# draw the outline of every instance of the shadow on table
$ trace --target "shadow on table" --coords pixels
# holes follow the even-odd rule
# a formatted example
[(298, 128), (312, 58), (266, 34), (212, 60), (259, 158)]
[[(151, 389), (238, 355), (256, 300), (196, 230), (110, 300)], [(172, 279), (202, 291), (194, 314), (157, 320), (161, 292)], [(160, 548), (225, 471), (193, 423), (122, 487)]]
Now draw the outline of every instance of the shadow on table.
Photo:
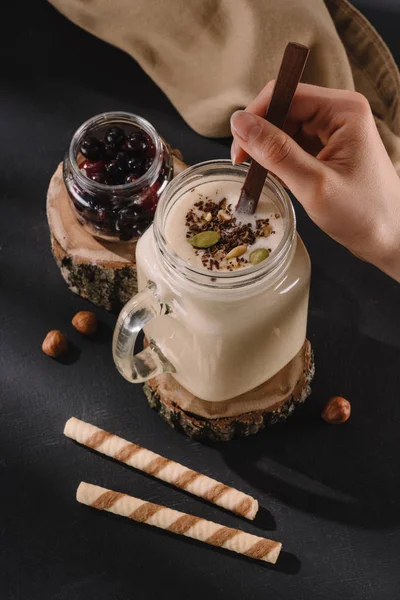
[[(359, 298), (354, 290), (341, 289), (335, 281), (335, 293), (332, 299), (331, 289), (332, 283), (323, 273), (318, 273), (314, 287), (310, 315), (309, 330), (318, 334), (311, 337), (316, 357), (316, 376), (312, 386), (312, 397), (285, 423), (271, 427), (259, 435), (213, 446), (221, 452), (228, 466), (256, 490), (274, 496), (291, 507), (334, 521), (364, 528), (389, 528), (400, 524), (400, 489), (397, 482), (400, 469), (399, 437), (400, 407), (398, 392), (400, 381), (400, 338), (396, 336), (398, 316), (389, 314), (393, 306), (387, 302)], [(320, 417), (321, 409), (331, 395), (343, 395), (352, 402), (352, 416), (346, 424), (335, 426), (326, 424)], [(392, 344), (385, 344), (375, 339), (386, 328), (385, 338), (391, 340)], [(394, 330), (392, 336), (388, 330), (392, 323)], [(318, 306), (326, 307), (319, 311)]]
[(98, 330), (94, 335), (87, 338), (93, 343), (102, 345), (107, 344), (111, 345), (113, 334), (113, 328), (107, 323), (103, 321), (99, 320), (98, 325)]
[[(276, 564), (271, 564), (267, 562), (254, 559), (238, 553), (229, 551), (224, 548), (209, 545), (197, 540), (187, 537), (183, 538), (179, 536), (164, 529), (158, 529), (157, 532), (160, 536), (160, 545), (162, 545), (162, 538), (169, 538), (173, 540), (180, 537), (183, 543), (188, 546), (208, 548), (210, 552), (219, 554), (225, 557), (229, 556), (230, 559), (253, 566), (290, 575), (294, 575), (300, 572), (301, 568), (301, 561), (294, 555), (285, 551), (281, 551), (279, 558)], [(135, 521), (130, 521), (124, 518), (124, 523), (126, 527), (143, 530), (143, 532), (148, 531), (149, 526), (144, 523), (139, 523)], [(100, 518), (106, 518), (112, 521), (119, 521), (122, 517), (110, 513), (104, 514)]]
[(68, 343), (68, 349), (66, 353), (62, 355), (55, 359), (59, 363), (63, 365), (72, 365), (78, 361), (81, 354), (81, 349), (77, 345), (70, 341)]

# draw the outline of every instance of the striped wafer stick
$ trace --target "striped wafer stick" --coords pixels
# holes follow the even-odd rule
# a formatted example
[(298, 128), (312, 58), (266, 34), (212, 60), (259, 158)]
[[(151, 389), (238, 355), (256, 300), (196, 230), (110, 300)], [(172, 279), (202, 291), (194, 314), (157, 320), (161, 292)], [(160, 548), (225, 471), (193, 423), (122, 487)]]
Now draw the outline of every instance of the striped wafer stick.
[(78, 419), (71, 417), (66, 423), (64, 430), (66, 436), (86, 446), (155, 477), (244, 517), (253, 520), (258, 510), (258, 502), (252, 497), (198, 472), (192, 470), (178, 463), (161, 456), (149, 450)]
[(224, 548), (252, 558), (272, 563), (276, 562), (282, 547), (281, 543), (253, 535), (237, 529), (227, 527), (199, 517), (171, 509), (167, 507), (149, 502), (118, 492), (87, 483), (82, 481), (77, 490), (77, 501), (97, 509), (107, 511), (139, 522), (144, 523), (215, 546)]

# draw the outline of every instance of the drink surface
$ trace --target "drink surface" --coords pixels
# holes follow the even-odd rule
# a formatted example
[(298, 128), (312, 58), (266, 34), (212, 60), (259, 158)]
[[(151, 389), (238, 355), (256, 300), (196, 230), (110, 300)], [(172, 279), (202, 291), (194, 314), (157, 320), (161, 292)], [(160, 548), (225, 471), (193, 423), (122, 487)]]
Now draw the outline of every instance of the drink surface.
[[(218, 184), (214, 181), (204, 183), (185, 192), (171, 208), (166, 222), (165, 235), (170, 246), (185, 262), (194, 267), (218, 271), (229, 271), (251, 267), (255, 264), (268, 259), (278, 246), (284, 234), (284, 223), (272, 198), (264, 191), (261, 196), (255, 215), (247, 215), (234, 213), (239, 198), (242, 185), (241, 181), (222, 181)], [(201, 235), (206, 241), (209, 231), (220, 235), (217, 242), (206, 248), (196, 246), (196, 237), (202, 244)]]

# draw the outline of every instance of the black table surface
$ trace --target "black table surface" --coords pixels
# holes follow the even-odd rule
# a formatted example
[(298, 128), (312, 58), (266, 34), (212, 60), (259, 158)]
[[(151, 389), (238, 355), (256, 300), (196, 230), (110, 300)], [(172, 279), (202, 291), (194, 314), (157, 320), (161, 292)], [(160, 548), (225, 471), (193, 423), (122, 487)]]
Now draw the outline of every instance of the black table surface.
[[(229, 141), (202, 139), (187, 126), (163, 94), (128, 56), (78, 29), (45, 3), (11, 3), (2, 21), (2, 82), (0, 96), (1, 139), (0, 296), (0, 410), (1, 528), (0, 597), (9, 600), (109, 600), (175, 598), (365, 599), (392, 600), (400, 595), (399, 391), (400, 387), (400, 286), (367, 264), (360, 262), (318, 230), (296, 204), (299, 230), (309, 250), (313, 267), (308, 335), (315, 349), (317, 369), (312, 396), (289, 421), (254, 437), (223, 444), (198, 443), (172, 430), (148, 407), (140, 387), (129, 384), (118, 375), (111, 357), (111, 339), (115, 316), (94, 308), (102, 324), (99, 334), (92, 340), (82, 338), (69, 324), (75, 311), (93, 308), (68, 290), (51, 255), (45, 209), (45, 189), (77, 126), (92, 114), (119, 108), (146, 116), (172, 145), (180, 148), (189, 164), (214, 157), (228, 157)], [(62, 435), (64, 423), (73, 414), (257, 496), (262, 508), (253, 524), (73, 443)], [(81, 479), (282, 541), (284, 550), (276, 566), (271, 566), (81, 506), (75, 500), (76, 487)], [(397, 0), (374, 3), (364, 0), (361, 7), (382, 33), (400, 64)], [(323, 404), (334, 393), (351, 399), (353, 416), (345, 426), (326, 425), (319, 416)], [(49, 329), (64, 330), (73, 345), (67, 360), (53, 361), (41, 352), (41, 342)]]

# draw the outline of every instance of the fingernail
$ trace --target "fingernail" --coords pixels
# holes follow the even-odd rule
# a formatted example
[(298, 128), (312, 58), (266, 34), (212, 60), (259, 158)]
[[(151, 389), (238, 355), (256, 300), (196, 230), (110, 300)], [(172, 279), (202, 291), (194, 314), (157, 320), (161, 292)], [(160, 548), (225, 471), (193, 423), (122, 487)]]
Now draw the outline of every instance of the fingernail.
[(236, 111), (231, 117), (231, 127), (238, 136), (246, 142), (250, 142), (257, 136), (260, 131), (260, 126), (256, 117), (250, 113), (243, 111)]
[(236, 165), (237, 163), (238, 145), (235, 141), (235, 140), (232, 142), (231, 149), (231, 160), (233, 165)]

